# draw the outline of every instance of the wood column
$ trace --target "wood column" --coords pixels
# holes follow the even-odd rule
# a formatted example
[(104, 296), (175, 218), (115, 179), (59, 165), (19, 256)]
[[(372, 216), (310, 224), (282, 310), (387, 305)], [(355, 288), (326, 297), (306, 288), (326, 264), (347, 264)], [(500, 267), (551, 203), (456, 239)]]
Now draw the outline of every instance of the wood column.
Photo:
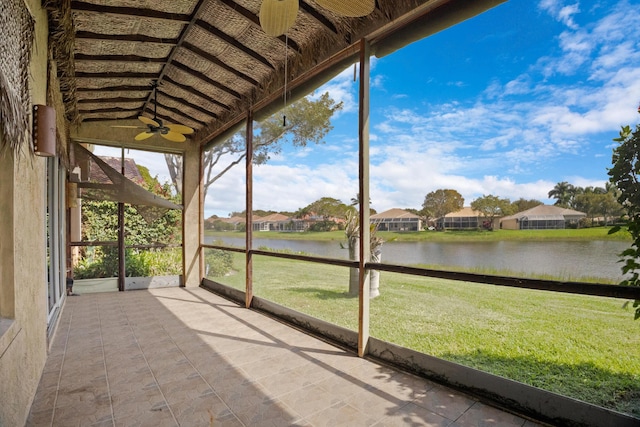
[(369, 60), (370, 44), (363, 38), (360, 43), (359, 108), (359, 209), (360, 238), (359, 253), (359, 318), (358, 355), (362, 358), (367, 352), (367, 347), (369, 336), (369, 297), (370, 291), (369, 286), (370, 272), (364, 268), (370, 259), (370, 231), (369, 220), (370, 214), (369, 167), (369, 82), (370, 64)]
[(247, 117), (246, 128), (246, 188), (246, 240), (245, 245), (246, 249), (246, 280), (245, 303), (246, 307), (250, 308), (253, 295), (252, 255), (252, 228), (253, 224), (252, 220), (253, 200), (252, 194), (253, 174), (252, 176), (253, 168), (253, 111), (249, 110)]

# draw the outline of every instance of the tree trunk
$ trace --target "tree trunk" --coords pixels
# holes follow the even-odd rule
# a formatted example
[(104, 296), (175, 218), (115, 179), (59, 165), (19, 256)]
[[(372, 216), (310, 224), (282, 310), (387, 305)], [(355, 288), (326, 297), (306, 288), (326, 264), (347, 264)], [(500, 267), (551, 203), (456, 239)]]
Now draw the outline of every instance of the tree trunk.
[[(350, 268), (349, 275), (349, 294), (356, 297), (359, 293), (359, 268)], [(353, 261), (359, 261), (359, 237), (355, 236), (348, 239), (349, 259)]]
[[(380, 282), (380, 271), (376, 270), (370, 270), (370, 299), (380, 296), (379, 286)], [(381, 248), (379, 247), (372, 252), (371, 257), (371, 262), (377, 263), (381, 262)]]

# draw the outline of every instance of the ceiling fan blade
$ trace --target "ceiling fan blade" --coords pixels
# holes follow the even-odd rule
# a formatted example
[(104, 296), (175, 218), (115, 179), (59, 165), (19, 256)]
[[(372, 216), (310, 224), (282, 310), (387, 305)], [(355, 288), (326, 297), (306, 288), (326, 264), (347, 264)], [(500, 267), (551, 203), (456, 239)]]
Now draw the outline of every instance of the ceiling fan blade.
[(154, 135), (152, 132), (148, 132), (148, 131), (146, 132), (142, 132), (137, 135), (136, 135), (134, 139), (137, 141), (141, 141), (149, 138)]
[(144, 116), (139, 116), (138, 119), (142, 122), (148, 125), (155, 127), (159, 127), (162, 125), (155, 120)]
[(186, 141), (186, 137), (183, 134), (169, 130), (167, 133), (161, 133), (161, 136), (168, 140), (176, 142), (182, 142)]
[(349, 17), (360, 17), (365, 16), (373, 12), (375, 8), (375, 0), (354, 0), (350, 1), (340, 0), (315, 0), (319, 5), (337, 14)]
[(167, 124), (166, 127), (171, 131), (183, 134), (190, 134), (194, 133), (194, 129), (191, 128), (187, 126), (178, 124)]
[(265, 33), (270, 36), (276, 37), (285, 33), (294, 23), (296, 19), (299, 7), (299, 0), (263, 0), (260, 8), (259, 17), (260, 24)]

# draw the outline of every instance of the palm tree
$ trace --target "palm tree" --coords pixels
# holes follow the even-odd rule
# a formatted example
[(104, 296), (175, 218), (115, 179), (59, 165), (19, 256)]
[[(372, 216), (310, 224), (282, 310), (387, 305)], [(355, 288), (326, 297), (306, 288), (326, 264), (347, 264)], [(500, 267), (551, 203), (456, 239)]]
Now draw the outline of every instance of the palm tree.
[(567, 182), (563, 181), (556, 184), (553, 189), (548, 192), (548, 197), (557, 199), (554, 205), (564, 207), (569, 207), (571, 202), (572, 197), (575, 192), (575, 187)]

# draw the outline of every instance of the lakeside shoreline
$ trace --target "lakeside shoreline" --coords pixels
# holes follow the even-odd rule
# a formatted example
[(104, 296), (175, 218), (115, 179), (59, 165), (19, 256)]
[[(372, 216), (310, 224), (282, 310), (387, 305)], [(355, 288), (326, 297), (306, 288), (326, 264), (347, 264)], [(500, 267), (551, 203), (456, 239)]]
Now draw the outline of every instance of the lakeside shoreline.
[[(387, 242), (414, 242), (418, 241), (433, 242), (445, 242), (450, 241), (455, 242), (524, 241), (578, 241), (591, 240), (632, 241), (630, 234), (623, 230), (613, 234), (608, 234), (611, 227), (593, 227), (591, 228), (548, 230), (496, 230), (492, 231), (476, 230), (421, 231), (417, 232), (380, 232), (376, 234)], [(285, 240), (330, 241), (346, 241), (344, 231), (316, 232), (289, 232), (267, 231), (254, 231), (253, 236), (257, 239), (263, 238)], [(234, 231), (219, 231), (205, 230), (205, 236), (218, 237), (236, 237), (244, 236), (244, 232)]]

